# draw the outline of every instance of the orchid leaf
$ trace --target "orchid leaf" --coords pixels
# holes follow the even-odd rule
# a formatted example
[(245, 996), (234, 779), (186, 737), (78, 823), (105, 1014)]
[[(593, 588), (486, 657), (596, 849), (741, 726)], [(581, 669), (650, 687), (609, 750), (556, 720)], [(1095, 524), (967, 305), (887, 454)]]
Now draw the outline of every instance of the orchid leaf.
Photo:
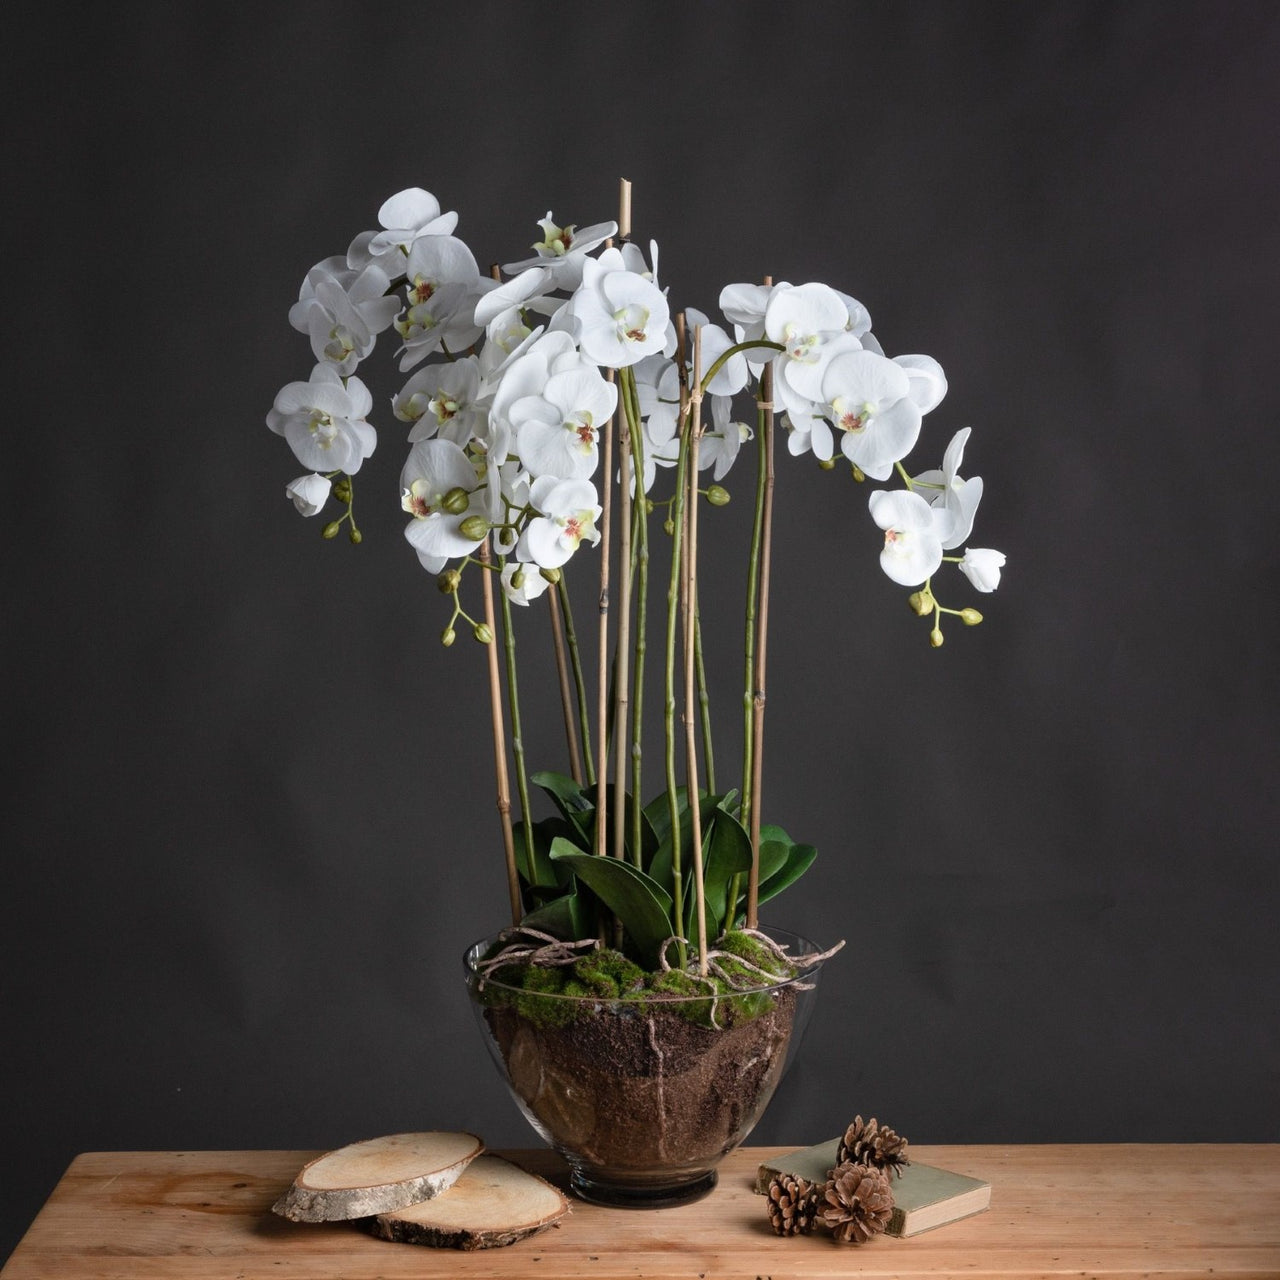
[(795, 844), (788, 850), (784, 866), (766, 880), (762, 878), (758, 893), (758, 902), (763, 903), (776, 896), (793, 883), (807, 871), (817, 857), (817, 851), (814, 846), (803, 844)]
[(526, 914), (521, 921), (522, 925), (539, 930), (564, 940), (575, 940), (591, 934), (592, 928), (590, 917), (591, 911), (576, 892), (558, 897)]
[(554, 841), (550, 855), (553, 860), (569, 865), (581, 883), (587, 886), (622, 923), (636, 958), (642, 965), (656, 969), (662, 944), (677, 931), (672, 922), (672, 900), (661, 886), (624, 860), (583, 853), (565, 841)]
[(542, 771), (530, 775), (530, 780), (548, 795), (564, 817), (572, 824), (581, 837), (585, 848), (591, 848), (593, 804), (584, 792), (583, 788), (569, 777), (552, 771)]

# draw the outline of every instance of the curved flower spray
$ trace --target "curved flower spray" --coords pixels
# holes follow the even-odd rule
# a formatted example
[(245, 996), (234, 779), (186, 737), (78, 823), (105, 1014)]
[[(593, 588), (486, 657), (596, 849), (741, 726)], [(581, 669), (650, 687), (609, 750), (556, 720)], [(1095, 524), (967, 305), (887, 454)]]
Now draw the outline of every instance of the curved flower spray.
[[(417, 187), (393, 195), (378, 211), (379, 225), (307, 272), (289, 321), (308, 337), (316, 363), (307, 378), (284, 386), (266, 420), (309, 471), (286, 485), (286, 496), (305, 517), (339, 506), (322, 533), (361, 541), (353, 506), (353, 478), (374, 451), (373, 398), (356, 372), (383, 333), (394, 333), (403, 381), (390, 406), (409, 431), (399, 485), (407, 541), (453, 607), (441, 640), (452, 645), (460, 622), (490, 650), (489, 673), (498, 799), (513, 920), (567, 939), (607, 933), (643, 962), (664, 965), (673, 946), (683, 964), (694, 945), (704, 974), (709, 938), (742, 922), (754, 929), (759, 904), (790, 884), (813, 861), (813, 850), (761, 821), (762, 765), (775, 435), (784, 431), (788, 454), (831, 470), (841, 458), (858, 480), (902, 481), (869, 493), (869, 515), (883, 533), (880, 562), (941, 645), (944, 615), (976, 625), (978, 610), (942, 606), (933, 577), (949, 562), (981, 593), (997, 588), (1005, 556), (967, 543), (982, 494), (982, 479), (959, 474), (970, 429), (955, 433), (938, 468), (910, 475), (903, 464), (948, 389), (942, 367), (929, 355), (886, 355), (862, 303), (824, 283), (734, 283), (720, 292), (723, 326), (692, 308), (674, 316), (657, 277), (657, 245), (646, 255), (630, 239), (630, 185), (623, 182), (619, 222), (560, 226), (548, 210), (532, 255), (486, 277), (434, 195)], [(730, 498), (720, 482), (753, 445), (757, 461), (753, 526), (746, 566), (742, 772), (740, 789), (717, 793), (698, 599), (699, 498), (720, 506)], [(520, 726), (513, 605), (550, 614), (564, 715), (570, 774), (527, 772)], [(664, 793), (642, 806), (651, 517), (660, 512), (670, 551), (663, 636)], [(593, 709), (565, 579), (585, 548), (601, 546), (598, 691)], [(678, 653), (682, 660), (685, 758), (681, 784), (675, 723)], [(545, 789), (560, 813), (536, 823), (529, 808), (529, 781)], [(507, 750), (514, 760), (522, 817), (512, 821)], [(754, 426), (734, 418), (735, 403), (754, 400)], [(479, 577), (480, 618), (462, 607)], [(499, 634), (505, 654), (505, 690), (496, 653)]]

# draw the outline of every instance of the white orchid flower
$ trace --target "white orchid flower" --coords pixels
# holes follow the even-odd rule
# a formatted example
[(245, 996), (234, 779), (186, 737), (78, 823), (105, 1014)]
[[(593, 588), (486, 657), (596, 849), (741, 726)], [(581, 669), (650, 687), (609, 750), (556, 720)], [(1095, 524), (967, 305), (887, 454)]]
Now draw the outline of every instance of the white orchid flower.
[(290, 499), (299, 513), (308, 517), (318, 514), (329, 497), (331, 489), (331, 480), (314, 472), (297, 478), (286, 487), (286, 497)]
[(880, 559), (883, 570), (893, 581), (906, 586), (917, 586), (926, 581), (942, 563), (942, 546), (934, 525), (933, 512), (927, 503), (917, 495), (904, 490), (877, 490), (869, 496), (869, 509), (876, 524), (886, 532)]
[(777, 382), (784, 382), (800, 396), (811, 401), (821, 401), (824, 371), (837, 354), (862, 348), (859, 339), (846, 329), (850, 314), (842, 297), (827, 285), (815, 282), (799, 286), (775, 289), (769, 301), (765, 317), (765, 336), (785, 349), (776, 359)]
[(374, 453), (377, 432), (364, 419), (372, 407), (372, 397), (360, 378), (352, 376), (345, 382), (332, 364), (317, 364), (307, 382), (292, 382), (280, 390), (266, 419), (267, 427), (287, 440), (299, 461), (316, 472), (344, 471), (355, 475), (365, 458)]
[(744, 422), (730, 420), (731, 410), (731, 397), (715, 395), (711, 397), (712, 428), (702, 436), (699, 447), (699, 469), (713, 467), (713, 480), (718, 482), (724, 478), (738, 457), (742, 444), (754, 438), (751, 428)]
[[(469, 515), (484, 514), (475, 508), (471, 497), (480, 485), (475, 468), (462, 449), (450, 440), (427, 439), (416, 442), (411, 449), (401, 474), (402, 508), (414, 518), (405, 529), (406, 538), (418, 553), (420, 561), (431, 572), (439, 572), (448, 560), (464, 556), (477, 549), (483, 538), (469, 538), (462, 533), (460, 526)], [(457, 500), (458, 490), (465, 496), (465, 505)]]
[(509, 273), (518, 273), (533, 267), (542, 267), (547, 270), (551, 288), (575, 290), (581, 283), (584, 262), (587, 256), (617, 232), (617, 223), (610, 221), (579, 228), (572, 224), (561, 227), (553, 221), (552, 211), (548, 210), (545, 218), (538, 222), (544, 233), (543, 239), (532, 246), (537, 256), (504, 266), (503, 270)]
[(963, 544), (970, 535), (977, 509), (983, 493), (983, 482), (980, 476), (965, 480), (958, 474), (971, 428), (963, 428), (953, 436), (946, 449), (942, 469), (926, 471), (912, 479), (930, 491), (940, 489), (935, 497), (931, 492), (927, 495), (934, 510), (944, 550), (951, 550)]
[(431, 236), (449, 236), (458, 224), (457, 212), (442, 213), (437, 198), (423, 189), (415, 187), (403, 190), (385, 201), (379, 210), (378, 219), (382, 230), (371, 235), (366, 248), (367, 252), (376, 256), (398, 248), (407, 254), (420, 238)]
[(609, 248), (597, 259), (584, 259), (582, 283), (569, 302), (570, 313), (583, 354), (596, 364), (616, 369), (630, 366), (666, 347), (669, 309), (666, 297), (655, 284), (625, 267), (622, 252)]
[(470, 356), (451, 363), (426, 366), (413, 375), (393, 401), (393, 411), (399, 419), (414, 424), (407, 438), (412, 443), (438, 434), (464, 448), (475, 435), (484, 430), (484, 409), (479, 405), (480, 377), (477, 357)]
[[(840, 434), (840, 447), (845, 456), (868, 476), (882, 481), (890, 477), (894, 464), (908, 454), (919, 436), (922, 412), (910, 395), (911, 381), (906, 372), (891, 360), (867, 350), (843, 352), (830, 361), (822, 380), (822, 393), (830, 422)], [(814, 428), (814, 452), (823, 457), (818, 428)]]
[(530, 502), (540, 514), (532, 519), (520, 537), (517, 554), (522, 561), (535, 563), (543, 568), (557, 568), (567, 562), (585, 538), (594, 545), (599, 543), (601, 536), (595, 525), (603, 510), (598, 503), (595, 486), (588, 480), (561, 480), (551, 476), (544, 476), (534, 481), (530, 488)]
[(993, 592), (998, 587), (1002, 569), (1006, 562), (1005, 554), (992, 549), (982, 548), (967, 548), (958, 566), (964, 575), (979, 592), (988, 593)]
[(350, 374), (373, 349), (377, 334), (391, 325), (398, 308), (396, 298), (385, 296), (390, 282), (382, 267), (371, 264), (358, 271), (349, 270), (343, 258), (331, 258), (315, 265), (308, 273), (301, 288), (298, 302), (290, 309), (289, 319), (294, 328), (309, 335), (316, 361), (333, 363), (340, 374)]
[(595, 471), (598, 459), (598, 439), (601, 428), (607, 426), (617, 407), (617, 387), (603, 377), (594, 365), (551, 375), (540, 394), (523, 397), (512, 405), (510, 416), (516, 430), (515, 450), (532, 476), (550, 475), (562, 479), (588, 479)]

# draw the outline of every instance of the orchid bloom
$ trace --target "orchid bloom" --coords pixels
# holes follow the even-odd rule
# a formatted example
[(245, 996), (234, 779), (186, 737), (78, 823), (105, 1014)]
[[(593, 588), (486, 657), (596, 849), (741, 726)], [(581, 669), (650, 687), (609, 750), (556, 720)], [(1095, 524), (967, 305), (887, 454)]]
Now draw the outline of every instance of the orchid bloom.
[(413, 517), (404, 534), (417, 553), (421, 562), (429, 572), (438, 573), (448, 560), (467, 555), (478, 548), (483, 538), (469, 538), (461, 532), (461, 525), (468, 516), (481, 513), (473, 509), (472, 496), (479, 484), (474, 466), (460, 447), (451, 441), (440, 439), (425, 439), (414, 443), (401, 473), (402, 509)]
[(960, 570), (979, 592), (988, 593), (993, 592), (999, 585), (1001, 570), (1006, 562), (1005, 554), (995, 550), (984, 548), (967, 548), (958, 566)]
[(540, 514), (532, 519), (520, 537), (516, 555), (523, 561), (535, 563), (542, 568), (558, 568), (569, 560), (584, 539), (596, 546), (602, 537), (594, 524), (602, 512), (594, 485), (588, 480), (562, 480), (552, 476), (542, 476), (530, 486), (530, 503)]
[(393, 402), (393, 411), (399, 419), (413, 424), (407, 439), (412, 443), (438, 434), (464, 448), (483, 425), (484, 413), (479, 405), (480, 375), (477, 357), (468, 357), (451, 363), (430, 365), (413, 374)]
[(904, 490), (877, 490), (869, 496), (869, 509), (877, 525), (885, 531), (884, 544), (880, 559), (884, 572), (895, 582), (905, 586), (918, 586), (927, 580), (942, 563), (942, 545), (934, 526), (933, 513), (928, 504), (917, 495)]
[(617, 232), (617, 223), (612, 221), (590, 225), (580, 229), (572, 224), (561, 227), (555, 223), (550, 209), (538, 225), (543, 229), (543, 239), (532, 246), (536, 257), (505, 265), (502, 269), (508, 273), (518, 273), (533, 267), (546, 268), (551, 288), (574, 290), (581, 284), (584, 262), (587, 256)]
[(571, 314), (583, 354), (598, 365), (617, 369), (635, 364), (646, 356), (663, 350), (666, 346), (669, 309), (666, 297), (657, 286), (638, 273), (626, 269), (621, 251), (612, 247), (595, 259), (584, 259), (582, 283), (570, 301)]
[[(903, 369), (892, 361), (867, 350), (844, 351), (829, 362), (821, 386), (829, 422), (840, 432), (840, 447), (845, 456), (868, 476), (882, 481), (890, 477), (894, 464), (908, 454), (918, 438), (922, 412), (910, 395), (911, 381)], [(813, 426), (813, 449), (819, 458), (831, 457), (830, 433), (825, 422)]]
[(456, 212), (442, 213), (438, 200), (430, 193), (421, 188), (409, 188), (394, 195), (384, 202), (377, 215), (382, 230), (372, 234), (364, 248), (370, 254), (376, 256), (397, 248), (407, 254), (419, 239), (428, 236), (448, 236), (455, 229), (458, 219)]
[(535, 477), (549, 475), (564, 479), (588, 479), (597, 467), (597, 444), (601, 428), (607, 426), (617, 406), (617, 388), (601, 375), (596, 367), (589, 366), (553, 374), (539, 394), (523, 397), (511, 407), (511, 419), (516, 429), (516, 450), (527, 469)]
[(392, 324), (397, 308), (396, 298), (385, 296), (389, 285), (385, 271), (373, 263), (358, 271), (350, 270), (343, 258), (331, 258), (313, 267), (308, 273), (301, 288), (298, 302), (290, 309), (289, 318), (294, 328), (309, 335), (316, 361), (333, 363), (340, 374), (350, 375), (373, 348), (378, 334)]
[(343, 471), (355, 475), (365, 458), (373, 454), (376, 444), (376, 432), (364, 419), (372, 407), (372, 397), (361, 380), (353, 376), (344, 381), (332, 364), (317, 364), (307, 382), (292, 382), (281, 389), (265, 422), (272, 431), (285, 437), (300, 462), (315, 471)]
[(286, 487), (286, 497), (290, 499), (299, 513), (308, 517), (318, 514), (328, 499), (331, 489), (331, 481), (327, 478), (315, 473), (298, 477)]
[(960, 547), (969, 537), (983, 490), (983, 482), (980, 476), (965, 480), (958, 474), (971, 428), (963, 428), (953, 436), (945, 452), (942, 470), (926, 471), (913, 478), (915, 483), (929, 490), (940, 490), (936, 496), (927, 495), (935, 512), (943, 547), (948, 550)]

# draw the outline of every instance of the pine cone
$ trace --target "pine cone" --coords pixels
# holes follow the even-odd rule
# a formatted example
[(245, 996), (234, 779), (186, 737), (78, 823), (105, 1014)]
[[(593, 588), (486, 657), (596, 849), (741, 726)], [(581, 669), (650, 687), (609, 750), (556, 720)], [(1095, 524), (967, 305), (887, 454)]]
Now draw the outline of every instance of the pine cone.
[(819, 1208), (823, 1220), (839, 1242), (861, 1244), (887, 1228), (893, 1208), (893, 1196), (887, 1176), (878, 1169), (858, 1164), (846, 1163), (835, 1169), (825, 1186)]
[(791, 1236), (806, 1233), (811, 1229), (818, 1207), (819, 1192), (815, 1186), (804, 1179), (783, 1173), (773, 1178), (768, 1189), (768, 1213), (773, 1230), (780, 1236)]
[(910, 1164), (907, 1154), (908, 1141), (890, 1128), (880, 1126), (874, 1117), (865, 1123), (859, 1114), (848, 1127), (838, 1149), (837, 1164), (852, 1163), (880, 1169), (887, 1173), (901, 1175), (902, 1168)]

